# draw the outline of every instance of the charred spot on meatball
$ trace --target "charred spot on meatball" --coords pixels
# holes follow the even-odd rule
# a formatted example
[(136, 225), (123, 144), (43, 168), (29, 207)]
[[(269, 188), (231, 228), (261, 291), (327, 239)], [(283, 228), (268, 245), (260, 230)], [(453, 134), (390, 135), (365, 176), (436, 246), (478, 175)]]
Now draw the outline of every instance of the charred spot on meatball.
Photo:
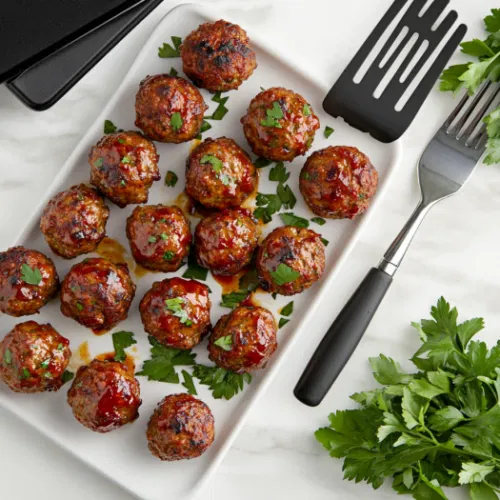
[(197, 259), (200, 265), (209, 269), (216, 275), (234, 275), (240, 272), (251, 260), (258, 243), (257, 225), (250, 212), (244, 209), (228, 209), (224, 211), (208, 216), (197, 225), (195, 233), (195, 251)]
[(173, 77), (166, 74), (161, 74), (148, 77), (142, 81), (136, 96), (136, 102), (135, 106), (136, 114), (135, 125), (141, 129), (146, 135), (153, 140), (166, 143), (180, 143), (188, 141), (194, 138), (199, 134), (202, 125), (204, 112), (208, 109), (199, 90), (186, 80), (180, 77)]
[(119, 132), (103, 136), (97, 144), (93, 146), (89, 154), (89, 162), (91, 170), (91, 182), (101, 193), (118, 206), (122, 208), (130, 204), (137, 204), (147, 202), (149, 191), (153, 183), (161, 178), (158, 166), (159, 155), (154, 144), (138, 132)]
[(343, 146), (332, 146), (313, 153), (307, 160), (301, 172), (299, 182), (300, 190), (306, 202), (314, 213), (322, 217), (337, 219), (347, 218), (351, 219), (365, 212), (377, 188), (378, 182), (378, 173), (367, 156), (356, 148)]
[(215, 140), (208, 138), (194, 149), (187, 160), (186, 171), (186, 192), (195, 200), (206, 207), (220, 209), (240, 206), (257, 188), (258, 178), (257, 170), (251, 161), (247, 153), (238, 146), (232, 139), (222, 137)]
[(271, 312), (262, 307), (244, 306), (239, 306), (230, 313), (221, 317), (214, 328), (209, 340), (209, 358), (222, 368), (238, 373), (243, 373), (263, 368), (277, 348), (276, 330), (276, 322)]
[(257, 271), (263, 287), (270, 292), (286, 295), (293, 295), (301, 292), (310, 287), (321, 278), (325, 267), (325, 250), (319, 234), (309, 229), (287, 226), (283, 226), (275, 229), (266, 237), (260, 246), (257, 255)]
[(51, 259), (37, 251), (27, 249), (21, 246), (17, 246), (0, 253), (0, 312), (16, 317), (34, 314), (51, 299), (56, 295), (59, 285), (59, 279), (54, 265)]
[(190, 224), (181, 210), (175, 206), (155, 205), (157, 206), (137, 206), (127, 220), (126, 230), (132, 253), (136, 262), (146, 268), (166, 272), (177, 271), (188, 254), (192, 238), (190, 230)]
[(250, 39), (241, 27), (223, 20), (212, 23), (204, 23), (186, 37), (180, 48), (181, 57), (183, 62), (183, 71), (196, 85), (212, 92), (225, 91), (236, 89), (251, 76), (257, 65), (255, 52), (249, 46)]
[(155, 456), (164, 461), (173, 461), (196, 458), (203, 454), (213, 442), (215, 433), (214, 424), (214, 418), (210, 409), (204, 402), (188, 394), (172, 394), (162, 400), (154, 411), (149, 421), (146, 434), (150, 451)]
[(83, 184), (73, 186), (67, 190), (56, 194), (49, 202), (45, 208), (41, 218), (40, 228), (48, 244), (54, 253), (66, 259), (71, 259), (79, 255), (94, 251), (106, 233), (106, 225), (109, 215), (109, 210), (103, 199), (95, 189), (89, 187)]
[(69, 345), (69, 340), (62, 336), (49, 324), (40, 325), (32, 320), (16, 325), (5, 337), (0, 343), (0, 378), (11, 390), (16, 392), (31, 393), (49, 391), (57, 391), (64, 383), (63, 376), (71, 356)]
[(61, 311), (64, 315), (72, 318), (82, 325), (93, 330), (97, 334), (104, 333), (126, 318), (135, 293), (135, 285), (132, 281), (126, 264), (114, 264), (107, 260), (100, 258), (89, 258), (72, 267), (62, 282), (61, 291)]
[(187, 280), (180, 278), (171, 278), (153, 284), (152, 288), (147, 292), (141, 301), (139, 308), (145, 331), (166, 346), (178, 349), (190, 349), (200, 343), (201, 339), (208, 333), (211, 327), (210, 318), (210, 312), (211, 304), (208, 287), (194, 280)]
[(76, 419), (84, 426), (96, 432), (103, 433), (114, 430), (137, 419), (139, 415), (138, 410), (141, 404), (140, 393), (140, 386), (132, 371), (124, 364), (112, 361), (93, 360), (88, 366), (83, 366), (79, 368), (68, 393), (67, 401), (71, 408)]
[(319, 120), (306, 100), (300, 95), (292, 91), (278, 87), (263, 90), (251, 101), (246, 114), (241, 120), (246, 138), (254, 153), (263, 158), (276, 161), (291, 161), (296, 157), (305, 154), (310, 148), (313, 142), (316, 130), (321, 126)]

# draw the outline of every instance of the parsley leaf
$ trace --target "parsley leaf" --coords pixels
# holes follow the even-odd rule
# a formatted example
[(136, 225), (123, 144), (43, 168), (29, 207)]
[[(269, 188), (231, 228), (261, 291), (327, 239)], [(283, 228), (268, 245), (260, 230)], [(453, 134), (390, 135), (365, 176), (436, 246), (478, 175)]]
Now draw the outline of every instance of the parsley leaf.
[(290, 212), (286, 212), (288, 213), (283, 213), (279, 214), (285, 225), (288, 225), (300, 228), (308, 228), (309, 226), (309, 222), (306, 218), (299, 217), (294, 214)]
[(39, 285), (43, 278), (42, 274), (38, 268), (32, 268), (27, 264), (22, 264), (21, 269), (21, 279), (26, 283), (32, 285)]
[(176, 36), (172, 36), (171, 38), (173, 46), (168, 43), (164, 43), (163, 46), (158, 48), (158, 56), (161, 58), (171, 58), (180, 57), (180, 53), (179, 48), (182, 43), (182, 39)]
[(223, 167), (223, 164), (221, 160), (216, 157), (212, 155), (203, 155), (200, 161), (200, 163), (204, 164), (205, 163), (211, 163), (215, 172), (220, 173)]
[(280, 210), (282, 206), (282, 202), (279, 196), (274, 194), (266, 194), (258, 193), (256, 197), (256, 203), (258, 208), (254, 211), (254, 215), (257, 219), (261, 219), (265, 223), (269, 223), (272, 219), (272, 215)]
[(211, 100), (218, 103), (218, 106), (214, 112), (211, 116), (206, 116), (204, 120), (222, 120), (228, 111), (228, 109), (225, 105), (229, 98), (229, 96), (221, 97), (221, 91), (215, 93)]
[(165, 186), (171, 187), (174, 187), (176, 184), (178, 180), (178, 177), (176, 173), (172, 171), (169, 170), (166, 175), (165, 178), (165, 182), (164, 180)]
[(311, 219), (311, 221), (321, 226), (325, 224), (326, 222), (326, 220), (320, 217), (315, 217)]
[(329, 126), (325, 126), (324, 132), (324, 136), (325, 138), (329, 138), (332, 134), (334, 131), (334, 129), (333, 128)]
[(499, 31), (500, 31), (500, 9), (496, 8), (498, 9), (491, 9), (491, 15), (486, 16), (485, 20), (484, 18), (485, 26), (486, 30), (491, 33), (495, 33)]
[(112, 333), (112, 340), (114, 348), (115, 353), (114, 360), (121, 362), (125, 361), (126, 357), (125, 349), (137, 343), (134, 337), (134, 333), (129, 331), (120, 331)]
[(273, 162), (264, 158), (258, 157), (253, 163), (256, 168), (263, 168), (268, 166), (272, 164)]
[(280, 314), (283, 316), (290, 316), (293, 312), (294, 302), (292, 301), (285, 306), (281, 309)]
[(203, 118), (202, 124), (200, 128), (200, 132), (196, 138), (199, 140), (203, 139), (202, 138), (202, 133), (203, 133), (212, 128), (211, 124), (204, 119)]
[(171, 312), (173, 316), (179, 317), (181, 323), (189, 327), (194, 323), (189, 317), (188, 313), (182, 306), (186, 303), (186, 299), (182, 297), (177, 297), (173, 298), (167, 299), (165, 301), (166, 308)]
[(278, 328), (280, 329), (287, 324), (290, 320), (286, 318), (282, 317), (279, 319), (279, 323)]
[(243, 291), (233, 292), (226, 294), (222, 294), (222, 300), (220, 304), (222, 308), (223, 307), (233, 309), (237, 307), (243, 300), (245, 300), (249, 293), (249, 292), (245, 290)]
[(197, 391), (195, 386), (194, 384), (193, 377), (187, 371), (183, 369), (181, 372), (184, 380), (182, 384), (187, 390), (188, 394), (195, 395), (197, 395)]
[(320, 238), (325, 247), (328, 246), (329, 242), (328, 240), (322, 237), (323, 238)]
[(305, 105), (304, 103), (303, 112), (304, 116), (310, 116), (312, 113), (310, 105), (306, 103)]
[(182, 277), (185, 278), (193, 279), (197, 280), (206, 281), (208, 274), (208, 269), (202, 267), (198, 264), (196, 256), (194, 252), (194, 248), (192, 248), (189, 254), (188, 259), (188, 266), (187, 270), (183, 273)]
[(282, 128), (281, 124), (278, 120), (283, 118), (284, 116), (282, 109), (278, 101), (274, 101), (272, 104), (272, 108), (266, 110), (266, 117), (260, 121), (260, 124), (267, 127)]
[(6, 364), (11, 364), (12, 362), (12, 353), (9, 348), (5, 349), (3, 359)]
[(104, 126), (103, 128), (104, 134), (108, 134), (116, 132), (118, 130), (117, 128), (112, 121), (108, 120), (105, 120), (104, 122)]
[(253, 377), (248, 373), (239, 374), (214, 366), (208, 366), (196, 364), (193, 370), (193, 376), (198, 379), (202, 385), (207, 385), (211, 391), (214, 398), (219, 399), (223, 398), (228, 400), (243, 390), (245, 383), (250, 384)]
[(65, 370), (62, 375), (61, 379), (63, 383), (64, 384), (70, 381), (74, 378), (74, 373), (70, 371), (66, 370)]
[(183, 122), (180, 112), (174, 112), (171, 116), (170, 120), (170, 124), (172, 128), (174, 131), (178, 131), (182, 128)]
[(175, 68), (171, 67), (169, 74), (169, 76), (175, 77), (178, 76), (178, 72), (177, 71)]
[(300, 275), (300, 273), (296, 271), (284, 263), (280, 263), (277, 267), (275, 271), (270, 272), (272, 278), (275, 283), (279, 286), (295, 281)]
[(278, 162), (275, 166), (270, 169), (269, 174), (269, 180), (272, 181), (277, 181), (283, 183), (287, 181), (290, 176), (290, 174), (286, 169), (283, 162)]
[(228, 336), (223, 336), (218, 338), (214, 343), (214, 345), (216, 345), (222, 349), (226, 351), (230, 351), (232, 350), (233, 342), (232, 335), (226, 335)]
[(291, 189), (288, 185), (284, 185), (280, 183), (277, 189), (277, 193), (282, 203), (284, 208), (293, 209), (295, 205), (297, 200), (294, 194)]

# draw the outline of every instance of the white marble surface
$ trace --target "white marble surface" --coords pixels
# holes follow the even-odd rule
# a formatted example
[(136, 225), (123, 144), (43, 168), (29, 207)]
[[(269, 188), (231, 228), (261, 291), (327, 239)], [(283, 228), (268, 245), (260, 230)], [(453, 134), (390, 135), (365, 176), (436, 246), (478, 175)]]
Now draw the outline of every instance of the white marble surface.
[[(366, 357), (383, 352), (404, 361), (417, 347), (417, 339), (408, 325), (410, 321), (426, 315), (429, 307), (442, 294), (455, 304), (463, 315), (483, 315), (487, 321), (486, 339), (496, 340), (495, 331), (500, 327), (498, 246), (500, 239), (496, 214), (500, 209), (500, 167), (479, 166), (472, 179), (460, 194), (436, 207), (423, 225), (393, 285), (361, 344), (325, 401), (316, 409), (304, 407), (293, 398), (292, 389), (307, 360), (333, 318), (369, 267), (376, 263), (419, 199), (414, 165), (424, 145), (454, 105), (451, 97), (433, 92), (403, 140), (405, 156), (386, 197), (337, 281), (308, 337), (304, 335), (294, 347), (286, 365), (251, 414), (246, 426), (203, 495), (211, 499), (303, 499), (396, 498), (387, 485), (374, 494), (371, 488), (342, 481), (341, 463), (330, 459), (312, 437), (313, 430), (325, 423), (329, 411), (349, 405), (348, 394), (373, 385)], [(119, 82), (151, 29), (168, 9), (180, 2), (167, 1), (111, 53), (53, 108), (43, 113), (32, 112), (19, 103), (4, 87), (0, 90), (0, 248), (10, 245), (62, 164)], [(234, 0), (223, 4), (231, 7), (233, 18), (248, 28), (265, 34), (278, 49), (295, 58), (317, 79), (333, 83), (350, 56), (391, 0), (301, 0), (282, 2)], [(0, 408), (0, 471), (1, 497), (23, 500), (34, 497), (43, 500), (100, 498), (122, 500), (131, 497), (57, 448), (49, 441)], [(482, 35), (480, 20), (492, 6), (489, 0), (452, 0), (452, 4), (469, 24), (469, 37)], [(214, 1), (209, 3), (216, 9), (221, 3)]]

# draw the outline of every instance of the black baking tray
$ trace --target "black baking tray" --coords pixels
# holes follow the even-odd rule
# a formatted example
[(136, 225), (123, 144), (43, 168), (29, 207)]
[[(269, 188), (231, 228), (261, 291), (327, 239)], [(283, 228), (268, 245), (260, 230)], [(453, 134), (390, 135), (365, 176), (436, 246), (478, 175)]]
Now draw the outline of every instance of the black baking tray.
[(130, 9), (80, 38), (51, 54), (25, 71), (19, 76), (7, 83), (8, 89), (12, 92), (25, 104), (32, 109), (40, 111), (51, 107), (71, 88), (128, 33), (162, 2), (162, 0), (145, 0), (140, 4)]
[(2, 55), (0, 59), (0, 83), (15, 77), (23, 71), (50, 54), (102, 25), (146, 0), (0, 0), (0, 45), (2, 49)]

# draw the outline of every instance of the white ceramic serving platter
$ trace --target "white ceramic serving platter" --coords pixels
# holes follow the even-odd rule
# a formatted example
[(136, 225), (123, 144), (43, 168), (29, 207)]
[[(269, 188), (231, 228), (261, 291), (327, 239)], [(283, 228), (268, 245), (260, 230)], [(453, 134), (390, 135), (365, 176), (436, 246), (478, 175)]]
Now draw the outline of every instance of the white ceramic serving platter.
[[(331, 145), (353, 145), (365, 152), (379, 171), (379, 189), (368, 213), (354, 221), (329, 221), (322, 227), (311, 222), (311, 228), (321, 233), (330, 243), (327, 249), (327, 269), (322, 281), (306, 292), (292, 298), (279, 296), (275, 301), (269, 294), (259, 293), (255, 298), (279, 318), (278, 309), (294, 299), (294, 312), (289, 323), (278, 332), (279, 347), (268, 367), (255, 375), (252, 384), (230, 401), (214, 400), (206, 388), (197, 383), (198, 396), (210, 406), (215, 417), (216, 437), (214, 444), (203, 456), (194, 460), (169, 463), (154, 458), (148, 451), (145, 434), (147, 422), (157, 403), (167, 394), (185, 391), (182, 386), (149, 381), (140, 376), (142, 403), (139, 420), (116, 431), (102, 435), (87, 430), (74, 419), (66, 400), (67, 385), (57, 393), (27, 395), (11, 393), (4, 385), (0, 386), (0, 403), (86, 463), (95, 468), (136, 496), (145, 500), (183, 499), (192, 498), (219, 464), (240, 429), (251, 406), (263, 392), (281, 365), (287, 362), (285, 353), (299, 335), (306, 335), (319, 295), (336, 292), (333, 281), (381, 199), (400, 157), (400, 144), (384, 145), (324, 113), (321, 104), (328, 89), (319, 87), (299, 70), (300, 61), (287, 62), (267, 48), (264, 41), (250, 31), (253, 46), (257, 54), (258, 66), (253, 76), (236, 91), (229, 93), (228, 113), (222, 121), (211, 121), (213, 129), (203, 134), (204, 138), (228, 136), (248, 150), (240, 122), (251, 99), (260, 91), (260, 87), (283, 86), (303, 94), (321, 119), (321, 125), (311, 150), (315, 150)], [(81, 141), (56, 178), (51, 188), (16, 243), (42, 251), (53, 258), (62, 280), (70, 267), (85, 257), (67, 261), (54, 256), (46, 244), (38, 228), (40, 214), (48, 200), (56, 193), (89, 178), (88, 150), (102, 136), (104, 119), (111, 119), (119, 128), (134, 129), (134, 102), (139, 83), (147, 75), (169, 72), (172, 66), (182, 75), (180, 59), (159, 59), (157, 49), (173, 35), (184, 37), (201, 23), (222, 18), (232, 20), (223, 12), (216, 12), (194, 4), (178, 6), (165, 16), (150, 37), (110, 102)], [(30, 319), (43, 323), (49, 322), (63, 335), (69, 338), (74, 354), (83, 342), (88, 341), (91, 356), (112, 350), (111, 333), (98, 337), (60, 313), (57, 297), (35, 317), (11, 318), (5, 315), (1, 316), (1, 329), (4, 335), (17, 323)], [(193, 144), (158, 145), (162, 178), (150, 191), (149, 202), (171, 204), (184, 189), (185, 160)], [(175, 274), (150, 273), (138, 278), (131, 263), (132, 277), (138, 286), (128, 319), (113, 329), (134, 331), (138, 344), (132, 352), (138, 369), (149, 356), (149, 345), (141, 323), (138, 308), (139, 301), (152, 283)], [(107, 228), (108, 236), (118, 241), (128, 250), (124, 223), (134, 207), (120, 209), (109, 202), (111, 213)], [(313, 216), (301, 198), (298, 187), (298, 178), (305, 156), (285, 165), (292, 174), (288, 182), (298, 199), (293, 212), (309, 219)], [(212, 291), (212, 319), (214, 323), (229, 310), (219, 307), (221, 288), (209, 275), (207, 282)], [(276, 193), (277, 183), (268, 181), (268, 168), (261, 169), (259, 192)], [(179, 180), (175, 188), (164, 186), (163, 178), (168, 169), (178, 173)], [(199, 362), (207, 362), (206, 341), (195, 349)], [(334, 127), (336, 132), (326, 140), (323, 135), (325, 124)], [(264, 235), (282, 222), (276, 214), (272, 223), (265, 227)], [(73, 371), (83, 362), (76, 353), (69, 366)], [(203, 91), (206, 102), (210, 104), (209, 114), (218, 105), (210, 100), (211, 95)], [(191, 218), (193, 229), (198, 219)], [(184, 268), (174, 275), (183, 275)]]

